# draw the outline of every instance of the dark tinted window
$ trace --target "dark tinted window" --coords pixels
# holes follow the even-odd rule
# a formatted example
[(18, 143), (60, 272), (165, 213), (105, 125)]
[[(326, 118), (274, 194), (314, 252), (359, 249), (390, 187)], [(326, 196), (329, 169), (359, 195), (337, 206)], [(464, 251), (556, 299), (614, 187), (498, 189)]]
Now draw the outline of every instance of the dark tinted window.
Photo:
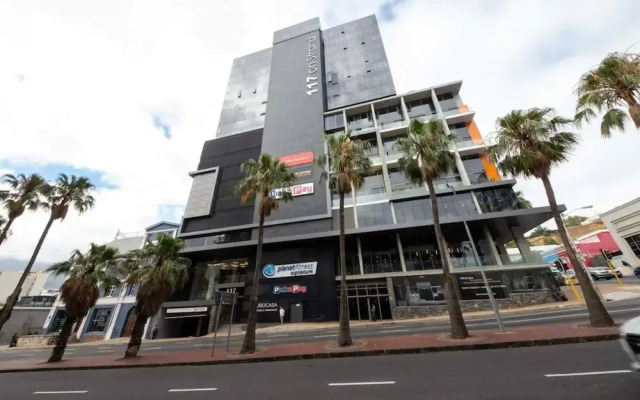
[(389, 203), (381, 203), (377, 204), (373, 204), (365, 206), (357, 206), (358, 226), (361, 227), (366, 227), (371, 226), (393, 224), (393, 220)]

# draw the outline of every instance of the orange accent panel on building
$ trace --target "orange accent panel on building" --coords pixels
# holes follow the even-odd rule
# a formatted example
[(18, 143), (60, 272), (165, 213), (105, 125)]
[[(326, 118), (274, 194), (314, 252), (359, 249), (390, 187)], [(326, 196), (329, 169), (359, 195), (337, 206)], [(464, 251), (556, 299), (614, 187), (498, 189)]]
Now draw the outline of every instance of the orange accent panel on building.
[[(501, 178), (495, 165), (486, 155), (481, 155), (480, 157), (486, 172), (487, 178), (491, 181), (500, 181)], [(478, 144), (483, 144), (484, 142), (475, 122), (476, 121), (472, 121), (466, 124), (468, 130), (473, 141)]]
[(461, 113), (465, 113), (469, 111), (469, 107), (466, 105), (462, 105), (458, 106), (458, 108)]

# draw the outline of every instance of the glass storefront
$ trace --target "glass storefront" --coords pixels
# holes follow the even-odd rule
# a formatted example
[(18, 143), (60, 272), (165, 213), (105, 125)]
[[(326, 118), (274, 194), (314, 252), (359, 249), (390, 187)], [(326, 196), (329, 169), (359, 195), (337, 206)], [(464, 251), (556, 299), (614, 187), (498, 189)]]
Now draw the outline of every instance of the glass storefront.
[[(386, 281), (363, 281), (359, 282), (351, 282), (347, 283), (347, 294), (349, 306), (349, 316), (351, 320), (390, 319), (392, 318), (389, 300), (389, 295)], [(339, 282), (338, 284), (338, 294), (339, 292)], [(338, 297), (338, 305), (339, 303), (339, 295)]]

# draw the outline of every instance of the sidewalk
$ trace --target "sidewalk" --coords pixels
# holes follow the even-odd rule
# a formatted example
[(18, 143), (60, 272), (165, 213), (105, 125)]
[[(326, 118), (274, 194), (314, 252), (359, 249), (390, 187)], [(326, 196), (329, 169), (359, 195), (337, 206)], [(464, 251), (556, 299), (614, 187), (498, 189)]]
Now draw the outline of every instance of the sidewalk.
[(268, 347), (260, 347), (255, 354), (243, 356), (238, 354), (238, 348), (231, 349), (228, 353), (223, 349), (216, 350), (215, 356), (211, 357), (210, 350), (189, 351), (154, 354), (141, 354), (140, 358), (128, 360), (111, 356), (93, 356), (72, 358), (55, 364), (45, 364), (48, 354), (44, 354), (26, 359), (0, 361), (0, 373), (57, 370), (128, 368), (188, 365), (205, 365), (327, 358), (435, 352), (490, 349), (614, 340), (619, 337), (618, 328), (591, 328), (574, 325), (550, 325), (515, 329), (504, 334), (494, 331), (471, 331), (472, 337), (462, 340), (452, 340), (445, 334), (417, 335), (401, 337), (367, 338), (354, 340), (354, 346), (347, 348), (337, 348), (335, 341), (275, 345)]

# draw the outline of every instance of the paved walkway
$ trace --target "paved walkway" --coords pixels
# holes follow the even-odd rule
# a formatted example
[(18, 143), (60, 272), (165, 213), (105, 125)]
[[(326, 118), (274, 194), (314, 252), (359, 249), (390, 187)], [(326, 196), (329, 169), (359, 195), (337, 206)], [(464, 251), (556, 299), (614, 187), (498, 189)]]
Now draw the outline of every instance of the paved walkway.
[(222, 347), (212, 358), (210, 350), (205, 350), (152, 354), (141, 354), (140, 358), (127, 360), (112, 356), (98, 356), (78, 357), (53, 364), (45, 363), (48, 354), (43, 353), (28, 359), (0, 361), (0, 372), (37, 371), (47, 370), (125, 368), (182, 365), (198, 365), (289, 360), (299, 359), (430, 352), (489, 349), (556, 344), (575, 343), (591, 341), (613, 340), (618, 337), (618, 328), (594, 328), (572, 325), (550, 325), (515, 329), (505, 334), (494, 331), (474, 331), (471, 338), (463, 340), (453, 340), (446, 334), (419, 335), (376, 338), (370, 338), (355, 341), (354, 346), (339, 349), (334, 341), (277, 345), (268, 347), (260, 347), (254, 355), (239, 356), (237, 347), (227, 352)]

